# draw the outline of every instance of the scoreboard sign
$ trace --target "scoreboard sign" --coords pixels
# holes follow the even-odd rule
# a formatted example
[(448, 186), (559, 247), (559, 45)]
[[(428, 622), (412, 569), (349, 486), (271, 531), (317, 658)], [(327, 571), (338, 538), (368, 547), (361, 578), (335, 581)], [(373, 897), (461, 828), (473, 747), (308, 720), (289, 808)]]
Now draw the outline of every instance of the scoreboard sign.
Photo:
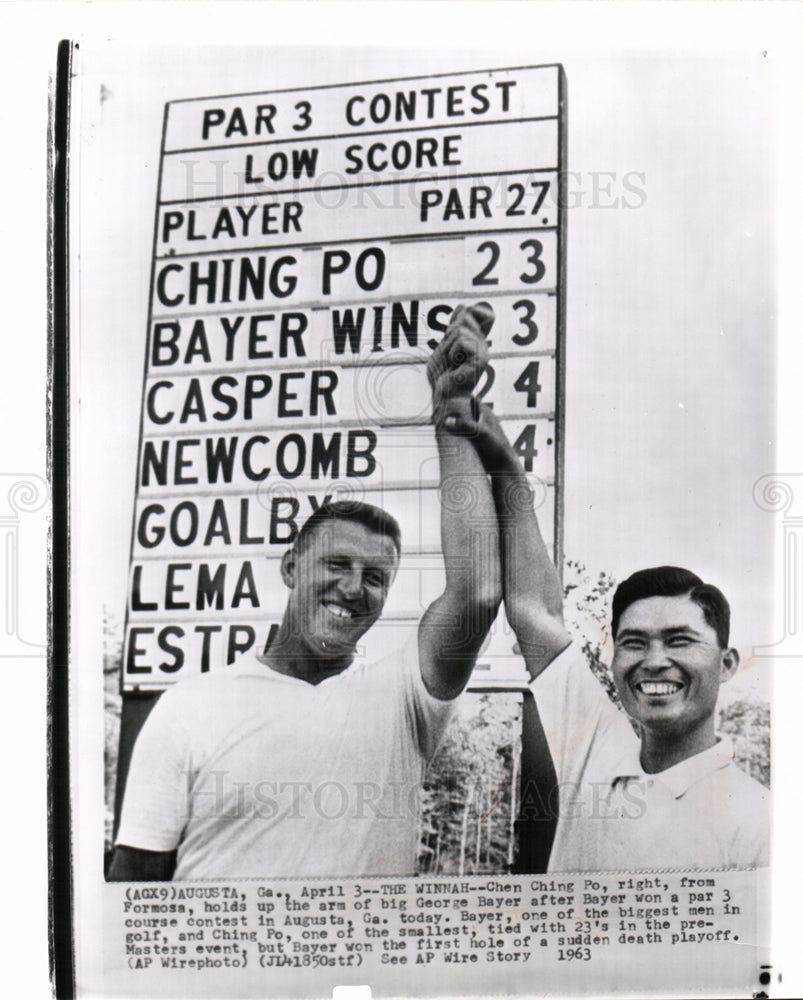
[[(382, 621), (365, 636), (359, 655), (379, 656), (416, 622), (444, 585), (439, 534), (438, 466), (425, 365), (459, 303), (491, 301), (497, 317), (490, 339), (491, 361), (477, 394), (494, 408), (535, 487), (540, 524), (560, 566), (562, 426), (564, 225), (560, 189), (565, 131), (562, 69), (556, 65), (175, 101), (166, 106), (161, 153), (124, 656), (124, 690), (156, 691), (184, 676), (221, 667), (255, 645), (261, 650), (287, 603), (278, 564), (300, 525), (326, 499), (362, 499), (390, 510), (402, 526), (403, 557)], [(501, 618), (484, 658), (498, 676), (513, 639)]]

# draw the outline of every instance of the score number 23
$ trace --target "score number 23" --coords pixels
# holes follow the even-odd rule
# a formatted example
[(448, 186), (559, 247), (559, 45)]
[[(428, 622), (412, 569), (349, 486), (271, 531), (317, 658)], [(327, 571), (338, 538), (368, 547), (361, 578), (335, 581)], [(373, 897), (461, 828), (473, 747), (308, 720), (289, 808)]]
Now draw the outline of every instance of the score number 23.
[[(534, 285), (540, 282), (546, 273), (546, 265), (542, 257), (545, 245), (539, 240), (531, 237), (519, 243), (519, 249), (525, 254), (523, 263), (527, 266), (518, 276), (518, 280), (527, 285)], [(477, 252), (487, 257), (482, 267), (472, 280), (472, 286), (477, 287), (492, 286), (499, 285), (500, 279), (494, 273), (500, 260), (501, 254), (499, 243), (493, 240), (486, 240), (479, 244)]]

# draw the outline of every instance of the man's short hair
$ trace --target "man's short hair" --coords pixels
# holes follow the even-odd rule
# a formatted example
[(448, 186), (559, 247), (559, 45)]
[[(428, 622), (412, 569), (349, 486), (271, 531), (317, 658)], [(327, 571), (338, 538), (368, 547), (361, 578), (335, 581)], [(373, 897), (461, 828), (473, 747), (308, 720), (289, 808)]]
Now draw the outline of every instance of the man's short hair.
[(341, 520), (359, 523), (374, 533), (387, 535), (393, 542), (399, 556), (401, 552), (401, 532), (397, 520), (383, 509), (361, 501), (336, 501), (322, 504), (307, 520), (299, 530), (293, 545), (296, 552), (302, 552), (318, 527), (333, 520)]
[(657, 596), (685, 596), (701, 607), (706, 623), (714, 629), (721, 648), (725, 649), (728, 645), (730, 624), (730, 608), (727, 600), (717, 587), (703, 582), (697, 575), (684, 568), (669, 566), (663, 566), (638, 571), (620, 584), (615, 591), (612, 604), (612, 636), (616, 638), (620, 619), (625, 610), (636, 601)]

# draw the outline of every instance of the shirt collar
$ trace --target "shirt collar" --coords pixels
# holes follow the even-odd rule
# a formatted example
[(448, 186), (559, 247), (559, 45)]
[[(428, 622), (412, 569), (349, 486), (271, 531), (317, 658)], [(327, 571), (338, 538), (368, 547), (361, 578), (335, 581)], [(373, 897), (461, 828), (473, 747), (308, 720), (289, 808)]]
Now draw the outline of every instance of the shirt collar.
[(355, 670), (355, 662), (339, 673), (334, 674), (315, 685), (310, 684), (301, 678), (278, 671), (259, 659), (257, 653), (252, 650), (239, 659), (229, 668), (234, 677), (256, 677), (279, 684), (286, 684), (299, 687), (303, 690), (318, 690)]
[(734, 756), (734, 749), (732, 741), (727, 735), (720, 735), (713, 746), (655, 775), (659, 779), (665, 784), (676, 798), (680, 798), (697, 782), (732, 763)]
[(629, 745), (612, 761), (608, 774), (612, 785), (621, 779), (634, 778), (660, 780), (676, 799), (681, 797), (697, 782), (732, 763), (734, 758), (734, 748), (731, 738), (725, 734), (718, 735), (717, 742), (711, 747), (678, 763), (663, 771), (652, 774), (646, 774), (640, 764), (640, 744), (636, 739), (634, 744)]
[(290, 675), (280, 673), (257, 658), (256, 653), (241, 658), (230, 668), (233, 676), (240, 677), (253, 676), (280, 683), (307, 683)]

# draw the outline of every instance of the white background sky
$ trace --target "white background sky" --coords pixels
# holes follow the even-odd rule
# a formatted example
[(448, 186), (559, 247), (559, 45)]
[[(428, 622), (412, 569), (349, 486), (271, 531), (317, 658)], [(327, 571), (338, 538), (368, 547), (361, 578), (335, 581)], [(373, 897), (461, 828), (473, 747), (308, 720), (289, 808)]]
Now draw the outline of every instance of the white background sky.
[[(357, 4), (346, 13), (339, 4), (31, 4), (0, 5), (3, 86), (4, 189), (12, 194), (4, 210), (2, 278), (7, 314), (0, 392), (3, 470), (44, 473), (45, 231), (44, 113), (46, 81), (58, 38), (87, 36), (88, 85), (103, 81), (112, 93), (84, 152), (81, 214), (93, 210), (93, 240), (82, 234), (82, 338), (73, 345), (103, 376), (82, 399), (87, 426), (105, 427), (99, 461), (98, 438), (82, 439), (77, 457), (91, 477), (79, 481), (87, 533), (77, 557), (94, 582), (88, 625), (102, 602), (124, 592), (142, 360), (155, 177), (142, 164), (156, 165), (162, 102), (193, 95), (211, 66), (201, 49), (141, 65), (99, 45), (105, 40), (260, 40), (266, 46), (252, 63), (240, 52), (223, 79), (215, 54), (216, 91), (252, 89), (255, 65), (265, 88), (560, 60), (569, 78), (569, 163), (588, 192), (591, 171), (643, 172), (646, 201), (637, 211), (580, 207), (569, 213), (565, 542), (567, 556), (622, 577), (636, 567), (668, 561), (689, 565), (722, 586), (733, 600), (735, 641), (743, 650), (780, 638), (777, 592), (778, 519), (757, 509), (751, 500), (753, 482), (765, 472), (799, 470), (799, 390), (791, 353), (775, 353), (779, 317), (786, 344), (799, 344), (800, 134), (799, 77), (782, 79), (800, 35), (800, 4), (726, 4)], [(0, 932), (11, 942), (25, 925), (30, 941), (4, 970), (4, 982), (14, 995), (47, 996), (44, 909), (44, 662), (29, 661), (13, 672), (0, 726), (6, 760), (30, 760), (28, 770), (12, 769), (7, 800), (14, 802), (5, 853), (32, 881), (4, 916)], [(787, 660), (777, 676), (776, 732), (791, 734), (797, 721), (801, 682)], [(800, 778), (787, 767), (798, 751), (786, 742), (787, 756), (776, 761), (779, 825), (795, 822), (790, 807)], [(786, 980), (773, 994), (795, 996), (795, 920), (775, 925)], [(24, 565), (25, 612), (44, 614), (43, 566), (38, 556)], [(778, 858), (781, 884), (798, 865), (790, 844)], [(323, 60), (305, 47), (335, 41)], [(778, 402), (772, 385), (778, 369), (785, 389)], [(776, 292), (784, 272), (786, 295), (779, 308)], [(380, 50), (391, 38), (400, 51)], [(788, 187), (775, 183), (785, 169)]]

